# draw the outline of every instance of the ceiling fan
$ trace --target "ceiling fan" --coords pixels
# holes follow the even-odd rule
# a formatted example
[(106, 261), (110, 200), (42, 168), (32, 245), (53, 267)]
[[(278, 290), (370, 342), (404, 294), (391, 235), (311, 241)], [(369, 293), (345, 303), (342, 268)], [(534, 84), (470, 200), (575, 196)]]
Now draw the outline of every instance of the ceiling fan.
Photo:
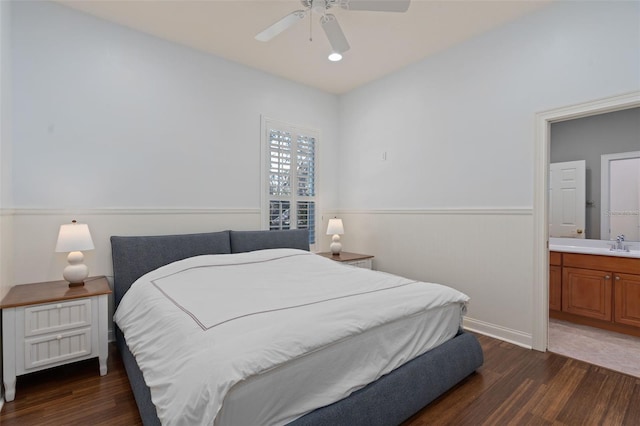
[(407, 11), (411, 0), (300, 0), (305, 9), (296, 10), (285, 16), (255, 36), (255, 40), (266, 42), (273, 38), (307, 16), (314, 12), (320, 15), (320, 23), (325, 33), (332, 48), (332, 52), (329, 56), (329, 60), (336, 61), (342, 59), (342, 54), (351, 48), (335, 16), (327, 11), (333, 7), (340, 7), (347, 10), (360, 11), (403, 12)]

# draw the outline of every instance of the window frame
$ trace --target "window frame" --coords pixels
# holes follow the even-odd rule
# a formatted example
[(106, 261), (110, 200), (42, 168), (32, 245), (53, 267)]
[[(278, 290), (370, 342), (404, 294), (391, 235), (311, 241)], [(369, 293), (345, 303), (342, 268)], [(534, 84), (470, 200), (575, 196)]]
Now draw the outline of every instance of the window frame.
[[(294, 143), (291, 150), (293, 154), (292, 161), (295, 161), (295, 154), (297, 150), (297, 136), (301, 135), (315, 138), (314, 149), (314, 196), (299, 196), (297, 192), (298, 186), (298, 177), (296, 173), (292, 173), (292, 192), (287, 201), (290, 201), (290, 218), (297, 217), (297, 202), (312, 201), (315, 205), (315, 219), (314, 228), (315, 242), (309, 246), (311, 251), (315, 250), (319, 243), (319, 227), (322, 221), (320, 213), (319, 157), (321, 134), (320, 130), (311, 127), (293, 124), (278, 120), (272, 119), (263, 115), (261, 119), (261, 135), (260, 139), (261, 159), (261, 229), (270, 230), (270, 200), (275, 199), (284, 200), (288, 197), (273, 197), (269, 194), (270, 186), (270, 159), (269, 133), (270, 129), (276, 129), (283, 132), (291, 132)], [(297, 229), (297, 220), (291, 220), (290, 229)]]

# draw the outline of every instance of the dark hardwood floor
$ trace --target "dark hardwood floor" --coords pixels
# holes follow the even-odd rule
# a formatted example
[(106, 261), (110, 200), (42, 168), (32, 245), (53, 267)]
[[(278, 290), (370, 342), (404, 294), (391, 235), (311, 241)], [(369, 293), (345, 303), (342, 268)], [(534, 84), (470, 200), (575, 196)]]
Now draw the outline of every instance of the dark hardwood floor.
[(108, 375), (100, 377), (98, 359), (84, 361), (18, 377), (15, 401), (5, 402), (0, 415), (0, 425), (5, 426), (19, 425), (23, 426), (40, 425), (142, 425), (121, 358), (115, 344), (111, 342), (109, 346)]
[(549, 352), (544, 353), (523, 348), (484, 336), (478, 336), (484, 352), (485, 362), (481, 368), (453, 389), (432, 403), (406, 422), (404, 426), (441, 425), (449, 424), (460, 425), (622, 425), (640, 426), (640, 379)]
[[(480, 369), (406, 422), (402, 426), (443, 425), (546, 425), (640, 425), (640, 379), (554, 354), (536, 352), (484, 336), (478, 336), (485, 354), (485, 363)], [(0, 425), (137, 425), (141, 423), (119, 354), (112, 343), (110, 347), (109, 372), (105, 377), (99, 377), (97, 360), (86, 361), (20, 377), (18, 379), (15, 401), (6, 403), (0, 413)]]

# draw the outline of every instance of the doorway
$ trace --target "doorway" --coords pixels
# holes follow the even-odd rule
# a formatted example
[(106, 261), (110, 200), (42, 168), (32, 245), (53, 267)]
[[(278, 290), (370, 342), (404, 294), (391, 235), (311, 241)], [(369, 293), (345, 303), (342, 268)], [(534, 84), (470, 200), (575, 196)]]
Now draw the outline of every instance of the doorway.
[(535, 118), (534, 177), (534, 209), (533, 213), (534, 231), (534, 252), (533, 309), (534, 315), (532, 339), (532, 348), (544, 352), (548, 347), (548, 336), (549, 316), (548, 311), (549, 289), (549, 256), (548, 247), (549, 233), (548, 202), (550, 135), (550, 129), (551, 123), (558, 122), (636, 107), (640, 106), (640, 91), (581, 104), (538, 113)]

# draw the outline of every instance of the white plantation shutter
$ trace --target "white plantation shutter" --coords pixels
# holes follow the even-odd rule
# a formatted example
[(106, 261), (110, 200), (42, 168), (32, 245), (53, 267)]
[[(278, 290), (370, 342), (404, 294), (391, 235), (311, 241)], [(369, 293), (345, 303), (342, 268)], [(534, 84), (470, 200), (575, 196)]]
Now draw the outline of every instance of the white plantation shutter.
[(271, 230), (288, 229), (309, 229), (310, 245), (315, 244), (316, 226), (317, 193), (316, 188), (316, 167), (318, 132), (310, 129), (303, 129), (270, 120), (264, 118), (262, 132), (265, 139), (263, 143), (263, 164), (267, 165), (262, 179), (267, 181), (264, 185), (263, 219), (267, 222), (265, 227)]
[(269, 195), (276, 196), (287, 196), (291, 195), (292, 182), (291, 167), (292, 146), (291, 133), (273, 129), (269, 129), (269, 151), (270, 159), (269, 180), (270, 186), (269, 191)]
[(308, 196), (312, 197), (315, 196), (315, 145), (316, 141), (313, 137), (301, 135), (297, 135), (296, 157), (297, 165), (296, 174), (297, 172), (297, 192), (299, 197)]

